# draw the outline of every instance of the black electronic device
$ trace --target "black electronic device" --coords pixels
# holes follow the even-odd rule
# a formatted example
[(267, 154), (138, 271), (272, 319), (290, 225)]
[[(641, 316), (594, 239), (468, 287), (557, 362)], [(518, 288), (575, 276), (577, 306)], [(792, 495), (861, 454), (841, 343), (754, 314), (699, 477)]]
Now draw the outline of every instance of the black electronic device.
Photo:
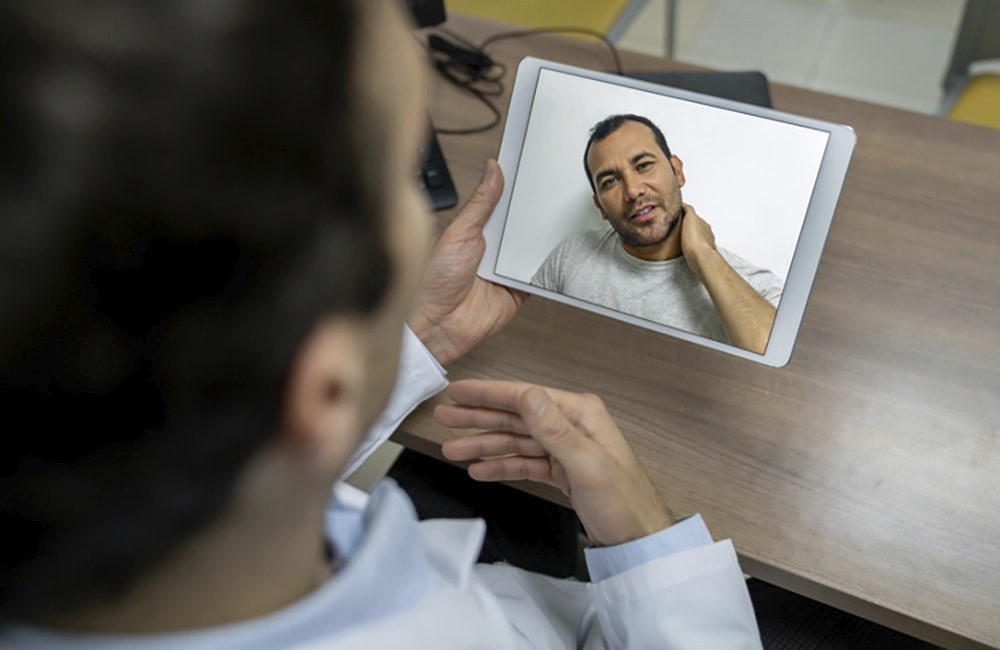
[(428, 140), (423, 151), (423, 158), (421, 166), (418, 172), (418, 183), (423, 187), (429, 198), (432, 206), (435, 210), (451, 207), (457, 204), (457, 192), (452, 179), (438, 141), (432, 127), (428, 135)]
[[(438, 210), (454, 206), (457, 202), (457, 192), (432, 125), (430, 125), (428, 140), (423, 151), (424, 156), (418, 175), (418, 182), (425, 190), (434, 209)], [(444, 0), (407, 0), (407, 4), (418, 27), (427, 27), (437, 25), (444, 22), (446, 18)]]
[(407, 4), (411, 11), (418, 27), (427, 27), (437, 25), (443, 23), (446, 18), (444, 4), (443, 0), (407, 0)]
[[(655, 83), (529, 57), (520, 62), (509, 104), (498, 161), (507, 178), (505, 189), (483, 231), (487, 246), (477, 273), (483, 279), (777, 368), (789, 361), (856, 140), (851, 127), (782, 112), (759, 105), (771, 103), (765, 77), (756, 73), (656, 75)], [(775, 308), (772, 324), (755, 346), (733, 345), (720, 327), (712, 334), (689, 322), (674, 321), (655, 311), (656, 301), (621, 301), (613, 290), (597, 295), (609, 271), (625, 279), (635, 266), (618, 266), (617, 256), (589, 255), (600, 247), (582, 245), (584, 266), (573, 265), (573, 273), (590, 272), (586, 281), (564, 290), (549, 280), (559, 276), (560, 255), (587, 240), (610, 242), (607, 251), (622, 252), (611, 218), (655, 217), (656, 210), (611, 214), (593, 209), (594, 193), (590, 180), (581, 178), (580, 158), (589, 130), (619, 118), (663, 126), (670, 147), (658, 146), (671, 160), (670, 169), (660, 169), (658, 182), (674, 181), (672, 197), (679, 203), (682, 197), (711, 218), (713, 235), (722, 248), (770, 277), (771, 289), (754, 289)], [(626, 156), (635, 146), (624, 137), (613, 155)], [(658, 134), (652, 128), (632, 130), (649, 142)], [(698, 87), (701, 93), (670, 86), (663, 83)], [(624, 194), (612, 187), (611, 204)]]

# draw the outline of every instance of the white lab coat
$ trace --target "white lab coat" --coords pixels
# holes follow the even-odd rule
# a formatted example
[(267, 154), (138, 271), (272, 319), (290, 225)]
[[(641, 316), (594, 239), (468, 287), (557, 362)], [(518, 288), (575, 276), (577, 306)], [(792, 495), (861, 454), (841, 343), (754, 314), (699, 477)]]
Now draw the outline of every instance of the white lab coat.
[[(752, 605), (731, 543), (726, 540), (657, 558), (596, 583), (558, 580), (505, 565), (476, 565), (485, 529), (482, 520), (437, 520), (418, 522), (406, 495), (391, 482), (383, 482), (370, 497), (341, 483), (336, 489), (327, 522), (328, 534), (347, 561), (332, 581), (297, 602), (258, 619), (207, 629), (160, 635), (79, 635), (19, 625), (0, 630), (0, 646), (52, 650), (238, 650), (294, 647), (308, 650), (391, 649), (439, 650), (481, 648), (513, 649), (680, 648), (719, 650), (761, 648)], [(447, 383), (411, 332), (407, 332), (400, 378), (390, 404), (358, 456), (358, 461), (389, 435), (411, 408)]]
[(569, 649), (576, 648), (682, 648), (719, 650), (761, 647), (753, 610), (732, 545), (725, 541), (660, 558), (594, 584), (551, 578), (506, 565), (475, 564), (484, 531), (481, 520), (432, 520), (418, 523), (418, 539), (438, 579), (438, 588), (413, 605), (339, 635), (296, 646), (310, 650), (380, 648), (511, 648)]

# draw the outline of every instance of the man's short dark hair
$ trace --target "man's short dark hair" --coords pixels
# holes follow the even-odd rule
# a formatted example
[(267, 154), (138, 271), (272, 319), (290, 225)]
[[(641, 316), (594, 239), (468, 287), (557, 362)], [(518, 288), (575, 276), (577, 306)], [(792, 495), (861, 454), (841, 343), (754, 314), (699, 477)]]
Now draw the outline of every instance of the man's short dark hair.
[(280, 426), (280, 400), (293, 356), (322, 317), (332, 313), (372, 313), (382, 301), (393, 275), (386, 240), (382, 187), (360, 154), (385, 158), (391, 149), (378, 133), (356, 134), (353, 54), (359, 17), (353, 0), (251, 0), (229, 3), (112, 0), (102, 3), (100, 15), (116, 18), (97, 22), (63, 0), (25, 0), (0, 7), (0, 395), (5, 422), (0, 477), (0, 621), (37, 621), (121, 593), (132, 581), (221, 512), (244, 463)]
[(589, 166), (588, 159), (589, 152), (593, 144), (600, 142), (617, 130), (626, 122), (630, 121), (645, 125), (652, 131), (657, 144), (668, 160), (672, 157), (664, 135), (660, 129), (650, 120), (646, 117), (633, 114), (616, 114), (608, 117), (597, 123), (590, 131), (590, 135), (583, 156), (583, 162), (586, 176), (595, 195), (596, 189)]

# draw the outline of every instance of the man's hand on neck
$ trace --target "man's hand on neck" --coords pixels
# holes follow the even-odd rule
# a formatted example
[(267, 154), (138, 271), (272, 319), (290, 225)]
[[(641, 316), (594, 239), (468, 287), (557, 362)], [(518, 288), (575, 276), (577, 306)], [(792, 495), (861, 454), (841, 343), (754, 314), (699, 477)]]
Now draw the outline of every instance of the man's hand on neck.
[(682, 253), (692, 270), (704, 282), (705, 278), (704, 274), (705, 264), (719, 255), (715, 243), (714, 233), (710, 225), (696, 213), (691, 205), (684, 203), (683, 208), (684, 212), (681, 224), (679, 228), (679, 242)]

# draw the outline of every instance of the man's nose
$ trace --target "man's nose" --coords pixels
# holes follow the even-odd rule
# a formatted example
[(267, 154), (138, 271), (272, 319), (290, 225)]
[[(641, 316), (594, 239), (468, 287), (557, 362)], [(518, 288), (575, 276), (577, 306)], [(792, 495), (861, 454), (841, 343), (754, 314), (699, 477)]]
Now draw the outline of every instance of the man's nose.
[(641, 182), (639, 178), (632, 174), (626, 174), (623, 178), (623, 186), (628, 200), (632, 201), (640, 197), (645, 194), (645, 185)]

